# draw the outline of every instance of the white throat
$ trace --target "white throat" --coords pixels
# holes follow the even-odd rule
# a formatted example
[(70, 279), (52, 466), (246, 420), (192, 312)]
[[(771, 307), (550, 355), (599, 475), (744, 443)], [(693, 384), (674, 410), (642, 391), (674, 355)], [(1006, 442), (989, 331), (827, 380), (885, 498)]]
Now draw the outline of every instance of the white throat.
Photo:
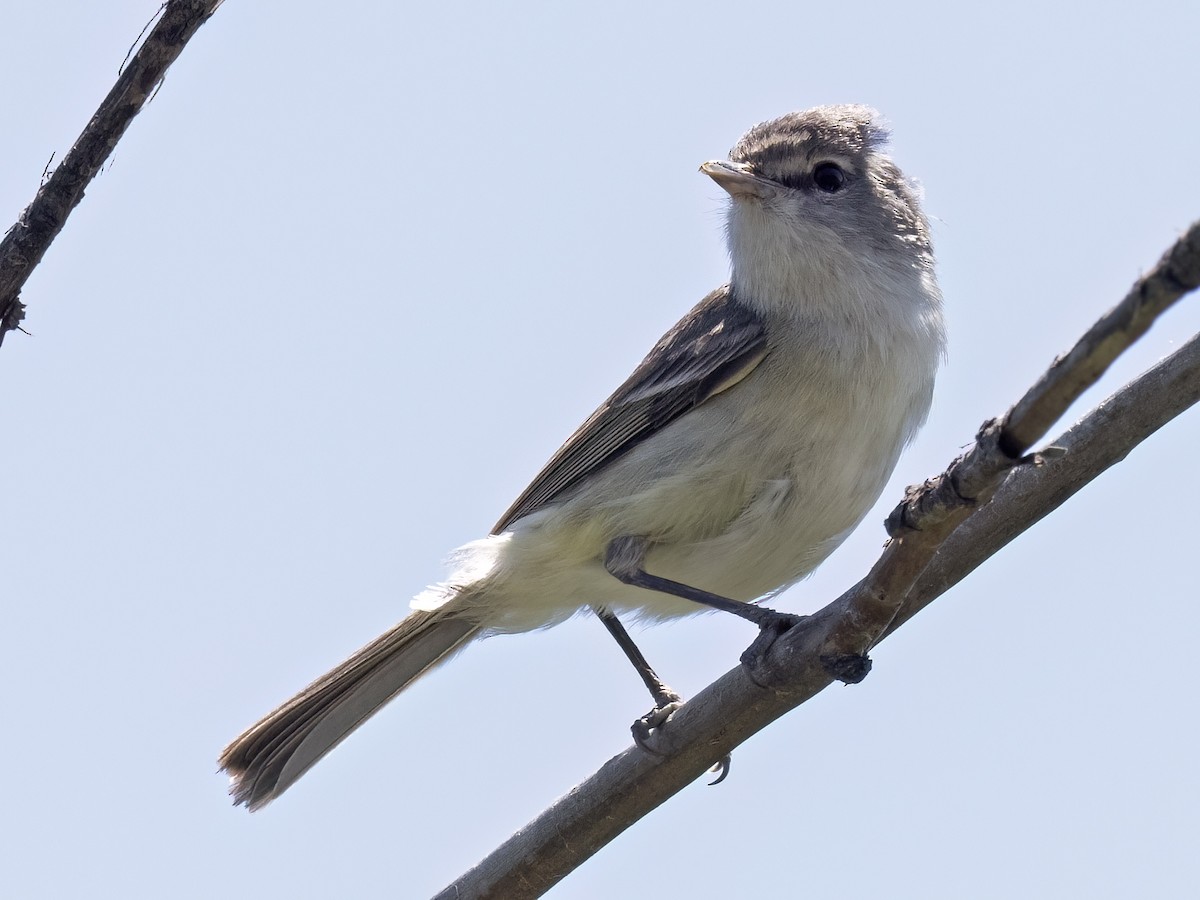
[(764, 316), (796, 318), (815, 324), (829, 322), (831, 332), (842, 339), (872, 336), (877, 339), (900, 331), (935, 343), (934, 357), (940, 356), (943, 339), (940, 315), (940, 296), (933, 273), (931, 258), (926, 266), (913, 265), (911, 254), (854, 253), (834, 230), (818, 223), (790, 221), (776, 211), (752, 202), (733, 202), (728, 214), (727, 235), (735, 296)]

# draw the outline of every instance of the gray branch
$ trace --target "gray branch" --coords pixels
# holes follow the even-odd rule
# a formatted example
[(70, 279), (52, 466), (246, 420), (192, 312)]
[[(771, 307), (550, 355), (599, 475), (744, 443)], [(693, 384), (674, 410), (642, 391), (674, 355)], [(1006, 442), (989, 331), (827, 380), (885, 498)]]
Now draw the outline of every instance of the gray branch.
[(65, 224), (67, 217), (82, 199), (87, 186), (111, 154), (133, 118), (137, 115), (194, 33), (213, 13), (223, 0), (168, 0), (161, 9), (161, 17), (132, 58), (69, 152), (38, 191), (34, 199), (0, 242), (0, 344), (7, 332), (17, 328), (24, 317), (24, 307), (19, 298), (23, 286)]
[(1123, 301), (1095, 324), (1066, 356), (1055, 361), (1047, 372), (1008, 414), (1003, 425), (1002, 448), (1011, 456), (1020, 456), (1043, 436), (1082, 392), (1095, 383), (1113, 361), (1148, 330), (1158, 316), (1188, 292), (1200, 285), (1200, 225), (1199, 221), (1191, 227), (1162, 258), (1154, 268), (1135, 283)]
[(1200, 336), (1116, 393), (1052, 443), (1053, 451), (1021, 458), (1085, 389), (1174, 302), (1200, 284), (1200, 223), (1195, 224), (1152, 270), (1137, 282), (1125, 300), (1093, 326), (1070, 353), (1060, 358), (1003, 419), (986, 422), (975, 445), (939, 476), (910, 491), (887, 523), (893, 538), (870, 573), (849, 591), (776, 641), (754, 682), (740, 665), (690, 699), (655, 736), (662, 757), (632, 747), (613, 758), (434, 898), (500, 898), (522, 900), (542, 895), (629, 826), (701, 776), (738, 745), (837, 680), (864, 673), (866, 652), (1019, 534), (1033, 525), (1168, 421), (1200, 400)]

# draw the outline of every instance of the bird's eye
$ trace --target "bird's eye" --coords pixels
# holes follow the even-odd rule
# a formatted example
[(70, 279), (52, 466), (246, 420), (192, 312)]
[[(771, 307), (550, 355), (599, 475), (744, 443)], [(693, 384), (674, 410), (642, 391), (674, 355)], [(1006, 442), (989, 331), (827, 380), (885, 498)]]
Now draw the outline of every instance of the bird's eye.
[(826, 193), (836, 193), (844, 187), (846, 180), (846, 175), (842, 168), (835, 163), (825, 162), (816, 166), (813, 171), (813, 180), (817, 188)]

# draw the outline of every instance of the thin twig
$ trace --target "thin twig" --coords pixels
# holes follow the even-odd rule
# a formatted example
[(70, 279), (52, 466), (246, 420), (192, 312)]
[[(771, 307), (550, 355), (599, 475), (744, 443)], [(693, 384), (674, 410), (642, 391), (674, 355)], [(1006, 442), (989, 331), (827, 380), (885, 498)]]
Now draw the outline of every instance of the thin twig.
[(146, 23), (133, 42), (130, 46), (121, 64), (118, 69), (118, 76), (124, 71), (125, 66), (136, 51), (142, 39), (158, 18), (166, 10), (167, 4), (165, 1), (154, 14)]
[(1118, 356), (1149, 329), (1158, 316), (1187, 293), (1200, 286), (1200, 220), (1178, 239), (1152, 270), (1137, 280), (1124, 299), (1090, 328), (1069, 353), (1055, 360), (1043, 375), (1001, 420), (985, 423), (975, 445), (952, 464), (946, 473), (910, 490), (904, 501), (887, 519), (888, 533), (895, 537), (930, 528), (956, 510), (976, 505), (999, 473), (1015, 464), (1101, 375)]
[(0, 242), (0, 344), (7, 332), (17, 328), (24, 317), (24, 307), (19, 298), (24, 284), (62, 228), (71, 211), (81, 201), (86, 188), (162, 78), (197, 29), (214, 13), (223, 0), (169, 0), (159, 21), (134, 56), (71, 149), (39, 189), (33, 201)]
[(1057, 360), (1039, 381), (1010, 412), (1002, 425), (1001, 448), (1011, 456), (1019, 456), (1033, 446), (1061, 416), (1075, 399), (1094, 383), (1120, 354), (1146, 332), (1160, 314), (1200, 284), (1200, 222), (1196, 222), (1149, 272), (1136, 282), (1123, 301), (1096, 323), (1065, 356)]

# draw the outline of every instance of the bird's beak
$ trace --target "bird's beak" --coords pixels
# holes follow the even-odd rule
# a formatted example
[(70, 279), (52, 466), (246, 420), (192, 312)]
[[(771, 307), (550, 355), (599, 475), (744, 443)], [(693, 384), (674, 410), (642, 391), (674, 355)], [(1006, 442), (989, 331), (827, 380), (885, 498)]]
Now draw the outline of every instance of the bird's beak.
[(709, 176), (734, 198), (747, 197), (765, 200), (774, 195), (777, 189), (774, 183), (755, 174), (749, 165), (725, 160), (714, 160), (703, 163), (700, 167), (700, 171)]

